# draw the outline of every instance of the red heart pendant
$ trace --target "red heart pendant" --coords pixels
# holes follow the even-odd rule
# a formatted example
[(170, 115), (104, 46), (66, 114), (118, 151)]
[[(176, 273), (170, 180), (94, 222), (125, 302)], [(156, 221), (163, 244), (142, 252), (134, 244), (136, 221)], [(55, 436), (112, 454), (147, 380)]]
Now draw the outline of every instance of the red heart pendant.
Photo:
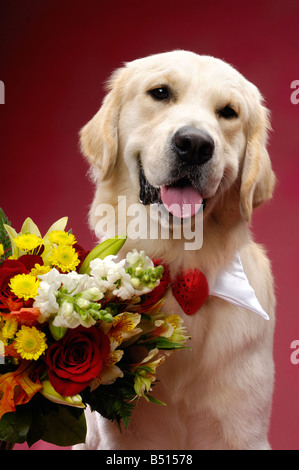
[(201, 271), (197, 269), (193, 270), (190, 269), (184, 273), (179, 273), (176, 277), (172, 285), (172, 291), (175, 298), (183, 310), (187, 315), (193, 315), (200, 308), (207, 298), (209, 294), (209, 289), (207, 280), (205, 276)]

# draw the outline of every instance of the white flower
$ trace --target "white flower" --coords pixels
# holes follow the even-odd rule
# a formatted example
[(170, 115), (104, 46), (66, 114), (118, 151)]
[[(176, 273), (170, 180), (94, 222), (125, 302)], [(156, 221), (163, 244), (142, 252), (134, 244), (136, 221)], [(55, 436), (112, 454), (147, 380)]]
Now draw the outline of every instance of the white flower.
[(112, 293), (116, 296), (122, 299), (123, 300), (127, 300), (131, 298), (134, 294), (134, 289), (131, 288), (133, 287), (129, 285), (125, 286), (123, 285), (116, 289)]
[(61, 274), (61, 281), (63, 285), (63, 288), (67, 290), (69, 294), (70, 293), (74, 295), (80, 292), (82, 292), (92, 287), (95, 287), (95, 283), (93, 279), (89, 276), (86, 274), (78, 274), (77, 272), (73, 271), (66, 274)]
[(54, 319), (53, 324), (54, 326), (68, 328), (76, 328), (81, 325), (87, 328), (95, 324), (96, 322), (90, 315), (85, 319), (82, 318), (79, 313), (76, 312), (72, 303), (65, 300), (60, 307), (57, 314)]
[(144, 294), (148, 293), (152, 291), (154, 287), (152, 282), (155, 282), (155, 286), (159, 286), (160, 280), (156, 279), (155, 281), (151, 280), (150, 284), (148, 286), (148, 280), (145, 281), (145, 277), (143, 277), (143, 273), (148, 277), (147, 271), (151, 270), (148, 268), (154, 268), (154, 264), (152, 260), (147, 256), (146, 257), (145, 251), (141, 250), (139, 253), (136, 249), (134, 249), (126, 255), (126, 260), (129, 266), (133, 271), (133, 275), (131, 281), (131, 283), (134, 289), (134, 295), (140, 296)]
[[(49, 273), (38, 276), (41, 280), (38, 291), (38, 295), (35, 299), (34, 306), (39, 309), (41, 313), (38, 319), (40, 323), (47, 321), (50, 317), (55, 317), (53, 321), (53, 325), (58, 327), (75, 328), (80, 325), (87, 327), (93, 326), (96, 322), (88, 313), (85, 318), (75, 311), (73, 304), (71, 300), (76, 294), (82, 293), (82, 297), (77, 300), (82, 309), (87, 308), (90, 304), (89, 300), (96, 301), (100, 300), (104, 295), (96, 285), (95, 279), (86, 274), (81, 275), (76, 272), (72, 272), (65, 274), (61, 274), (54, 267)], [(64, 300), (63, 298), (69, 296), (70, 300)], [(64, 293), (59, 290), (63, 286)]]
[(127, 262), (131, 268), (132, 267), (134, 270), (137, 266), (143, 269), (146, 269), (154, 266), (152, 260), (148, 257), (146, 256), (145, 251), (141, 250), (139, 253), (136, 249), (133, 249), (132, 252), (129, 252), (126, 257)]
[(125, 300), (133, 296), (134, 294), (134, 288), (130, 285), (131, 276), (126, 272), (125, 268), (126, 260), (122, 260), (119, 262), (115, 262), (116, 256), (110, 255), (102, 260), (98, 258), (90, 261), (91, 274), (100, 290), (105, 293), (107, 290), (112, 291), (113, 295), (120, 297)]
[(67, 301), (64, 301), (61, 306), (59, 310), (59, 313), (67, 318), (71, 318), (74, 312), (74, 308), (72, 303)]
[(59, 290), (61, 286), (61, 275), (54, 267), (50, 272), (43, 275), (38, 276), (41, 280), (38, 290), (38, 294), (35, 299), (33, 306), (40, 310), (41, 314), (38, 318), (38, 322), (42, 323), (49, 319), (52, 315), (58, 312), (59, 306), (56, 300), (57, 295)]
[(80, 315), (75, 312), (72, 303), (65, 301), (61, 305), (57, 314), (54, 319), (53, 324), (54, 326), (58, 327), (71, 328), (75, 328), (79, 326), (80, 324)]
[(76, 303), (78, 307), (82, 309), (86, 309), (88, 308), (90, 304), (89, 300), (85, 299), (81, 297), (81, 298), (78, 299)]
[(104, 296), (104, 295), (100, 290), (98, 287), (92, 287), (82, 292), (82, 298), (88, 300), (95, 302), (101, 300)]
[[(139, 296), (146, 294), (152, 291), (153, 289), (152, 287), (148, 287), (144, 285), (144, 286), (139, 287), (135, 289), (134, 290), (134, 295)], [(156, 286), (160, 284), (158, 283), (161, 281), (156, 281)]]
[(116, 256), (110, 255), (103, 259), (96, 258), (90, 262), (91, 274), (94, 278), (97, 284), (107, 290), (120, 279), (121, 275), (120, 276), (119, 270), (125, 265), (125, 260), (120, 261), (119, 263), (115, 262)]

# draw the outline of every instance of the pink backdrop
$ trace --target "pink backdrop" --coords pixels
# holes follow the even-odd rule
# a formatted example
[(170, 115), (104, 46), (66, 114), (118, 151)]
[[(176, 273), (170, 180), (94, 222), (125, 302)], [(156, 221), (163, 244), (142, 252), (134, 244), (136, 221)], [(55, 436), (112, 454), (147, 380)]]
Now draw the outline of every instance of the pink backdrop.
[[(270, 435), (270, 440), (274, 449), (299, 449), (298, 421), (299, 417), (299, 366), (291, 363), (291, 342), (299, 337), (298, 307), (296, 303), (298, 284), (298, 243), (299, 165), (297, 156), (299, 144), (299, 106), (291, 103), (291, 82), (299, 79), (298, 42), (299, 4), (297, 0), (252, 0), (247, 3), (238, 0), (205, 2), (200, 0), (143, 2), (139, 0), (90, 1), (26, 0), (19, 2), (14, 0), (0, 4), (1, 41), (0, 46), (0, 78), (5, 84), (5, 105), (0, 106), (1, 197), (0, 204), (11, 219), (15, 227), (19, 228), (25, 217), (30, 216), (44, 232), (53, 221), (65, 215), (70, 217), (70, 225), (82, 245), (89, 248), (94, 241), (87, 225), (87, 211), (92, 198), (92, 189), (86, 176), (87, 166), (78, 152), (78, 130), (97, 111), (103, 96), (103, 83), (112, 71), (123, 62), (153, 53), (179, 48), (216, 56), (233, 64), (250, 80), (260, 88), (272, 113), (273, 131), (270, 142), (270, 151), (278, 180), (275, 197), (271, 203), (257, 211), (254, 217), (253, 229), (256, 240), (265, 245), (272, 260), (277, 292), (277, 324), (275, 338), (276, 381)], [(32, 448), (46, 448), (40, 442)]]

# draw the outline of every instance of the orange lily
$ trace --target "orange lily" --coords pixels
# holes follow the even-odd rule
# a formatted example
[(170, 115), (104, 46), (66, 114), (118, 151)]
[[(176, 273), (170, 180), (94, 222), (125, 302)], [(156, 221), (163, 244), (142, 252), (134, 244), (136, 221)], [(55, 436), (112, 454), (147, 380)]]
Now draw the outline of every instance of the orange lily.
[(31, 380), (29, 376), (33, 369), (30, 361), (22, 361), (19, 367), (16, 371), (7, 373), (1, 376), (0, 377), (0, 420), (5, 413), (15, 411), (15, 406), (27, 403), (42, 387), (41, 383), (36, 383)]
[(1, 313), (1, 315), (4, 319), (13, 318), (17, 320), (19, 324), (30, 326), (37, 324), (37, 318), (40, 314), (40, 311), (36, 308), (21, 308), (20, 310), (16, 311), (12, 311), (9, 313)]

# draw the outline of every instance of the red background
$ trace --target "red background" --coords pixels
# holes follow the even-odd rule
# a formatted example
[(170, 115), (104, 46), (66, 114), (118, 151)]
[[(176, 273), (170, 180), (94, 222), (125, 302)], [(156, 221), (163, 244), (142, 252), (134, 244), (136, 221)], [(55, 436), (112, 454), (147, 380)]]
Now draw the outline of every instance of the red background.
[(299, 338), (299, 328), (297, 298), (298, 272), (298, 241), (299, 165), (297, 157), (299, 142), (299, 106), (291, 103), (291, 81), (299, 79), (298, 40), (299, 4), (297, 0), (276, 0), (226, 1), (176, 0), (143, 2), (139, 0), (115, 1), (11, 0), (0, 4), (0, 78), (5, 84), (5, 105), (0, 106), (0, 151), (1, 156), (0, 179), (0, 204), (18, 230), (26, 217), (30, 216), (44, 233), (53, 221), (68, 214), (71, 227), (82, 245), (89, 248), (94, 241), (87, 225), (87, 214), (93, 191), (86, 174), (88, 167), (78, 151), (78, 130), (89, 120), (99, 107), (103, 96), (103, 83), (112, 71), (124, 62), (150, 54), (179, 48), (216, 56), (231, 63), (260, 88), (271, 111), (273, 131), (270, 141), (270, 152), (278, 181), (275, 196), (272, 202), (256, 211), (253, 221), (253, 230), (256, 240), (265, 245), (272, 260), (277, 292), (277, 322), (275, 339), (276, 382), (270, 433), (270, 441), (274, 449), (299, 449), (299, 435), (297, 423), (299, 418), (299, 365), (293, 365), (290, 360), (292, 341)]

